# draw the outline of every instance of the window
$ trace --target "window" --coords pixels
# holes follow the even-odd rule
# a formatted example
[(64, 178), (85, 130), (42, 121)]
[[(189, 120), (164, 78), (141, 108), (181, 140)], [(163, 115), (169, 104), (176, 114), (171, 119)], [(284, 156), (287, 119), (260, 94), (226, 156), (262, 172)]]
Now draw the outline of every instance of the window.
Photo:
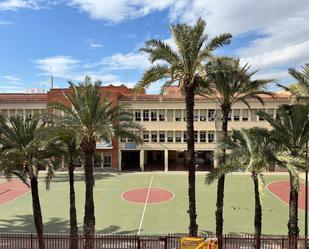
[(32, 113), (31, 109), (26, 109), (26, 117), (31, 118), (32, 118)]
[(232, 116), (231, 112), (229, 112), (228, 119), (230, 122), (231, 120), (231, 116)]
[(127, 141), (130, 143), (134, 142), (132, 138), (127, 138)]
[[(264, 118), (261, 116), (259, 116), (259, 121), (264, 121)], [(260, 110), (263, 111), (265, 112), (265, 109)]]
[(215, 110), (214, 109), (210, 109), (209, 111), (208, 109), (208, 121), (214, 121), (215, 117)]
[(127, 139), (125, 137), (121, 137), (120, 140), (120, 142), (125, 143), (127, 142)]
[(198, 131), (194, 131), (194, 141), (197, 142), (198, 142)]
[(165, 121), (165, 110), (159, 110), (159, 121)]
[(206, 131), (200, 131), (200, 143), (205, 143), (206, 141)]
[(112, 158), (111, 153), (104, 153), (103, 156), (103, 166), (104, 168), (109, 167), (113, 166), (112, 165)]
[(242, 120), (244, 121), (248, 121), (249, 117), (249, 110), (247, 109), (243, 109), (242, 112)]
[(187, 142), (187, 132), (185, 130), (183, 133), (183, 141), (186, 142)]
[(194, 110), (194, 121), (198, 121), (198, 110)]
[(143, 121), (149, 121), (149, 110), (143, 110)]
[(135, 113), (135, 121), (141, 121), (141, 111), (140, 110), (136, 110)]
[(176, 131), (175, 134), (175, 141), (178, 142), (182, 142), (182, 138), (181, 131)]
[(175, 121), (181, 121), (182, 119), (182, 110), (175, 110)]
[(157, 121), (157, 110), (151, 110), (151, 121)]
[(151, 134), (151, 142), (157, 142), (157, 132), (156, 131), (152, 131)]
[(143, 141), (145, 142), (149, 142), (149, 132), (144, 132), (143, 135)]
[(174, 142), (173, 139), (174, 141), (173, 136), (173, 132), (172, 131), (168, 131), (167, 134), (167, 142), (172, 143)]
[(167, 110), (167, 121), (172, 122), (173, 120), (173, 110)]
[(159, 134), (159, 142), (165, 142), (165, 131), (160, 131)]
[(187, 115), (187, 114), (186, 110), (183, 110), (183, 121), (186, 121)]
[(240, 119), (240, 109), (236, 109), (234, 110), (233, 111), (233, 117), (234, 121), (239, 121)]
[(257, 120), (257, 110), (255, 109), (251, 109), (251, 121), (256, 122)]
[(208, 143), (213, 143), (214, 141), (214, 132), (209, 132), (208, 135)]
[(202, 110), (200, 110), (200, 121), (206, 121), (206, 110), (204, 109)]

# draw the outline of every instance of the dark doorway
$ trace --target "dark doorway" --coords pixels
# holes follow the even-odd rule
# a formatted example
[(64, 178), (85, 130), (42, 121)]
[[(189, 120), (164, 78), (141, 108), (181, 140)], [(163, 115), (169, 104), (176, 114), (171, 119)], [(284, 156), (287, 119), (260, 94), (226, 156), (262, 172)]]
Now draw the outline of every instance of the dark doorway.
[(144, 158), (144, 170), (147, 171), (163, 171), (164, 169), (164, 151), (159, 150), (157, 151), (145, 151)]
[(140, 152), (138, 151), (121, 151), (121, 169), (124, 171), (139, 171), (140, 169)]
[(212, 151), (197, 151), (196, 150), (195, 155), (196, 167), (197, 165), (196, 171), (209, 171), (213, 170), (214, 166), (214, 152)]

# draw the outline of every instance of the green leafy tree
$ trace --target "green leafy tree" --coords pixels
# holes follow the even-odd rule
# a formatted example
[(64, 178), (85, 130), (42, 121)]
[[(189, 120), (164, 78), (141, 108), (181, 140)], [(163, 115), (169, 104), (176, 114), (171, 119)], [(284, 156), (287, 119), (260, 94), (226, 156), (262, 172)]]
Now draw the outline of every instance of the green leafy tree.
[[(217, 57), (208, 62), (205, 67), (206, 75), (204, 85), (199, 89), (199, 93), (205, 97), (219, 104), (222, 115), (222, 123), (221, 127), (224, 139), (227, 139), (229, 114), (231, 114), (232, 106), (237, 102), (242, 102), (250, 108), (250, 105), (248, 99), (253, 98), (258, 100), (262, 104), (264, 104), (262, 97), (264, 95), (273, 95), (265, 89), (266, 85), (272, 82), (274, 80), (266, 79), (252, 79), (256, 72), (257, 71), (250, 71), (250, 66), (248, 65), (241, 66), (239, 60), (229, 57)], [(216, 229), (216, 233), (219, 239), (219, 248), (222, 248), (223, 222), (224, 191), (225, 185), (225, 176), (223, 173), (218, 180), (217, 190)], [(225, 164), (225, 148), (222, 146), (222, 156), (219, 162), (219, 167)]]
[(203, 67), (206, 60), (212, 57), (212, 52), (217, 48), (229, 43), (231, 38), (231, 34), (222, 34), (208, 41), (205, 32), (206, 23), (202, 19), (198, 19), (195, 25), (192, 26), (185, 24), (170, 25), (170, 30), (172, 34), (173, 41), (175, 44), (175, 49), (165, 42), (158, 40), (150, 40), (146, 42), (146, 47), (140, 50), (148, 54), (150, 60), (153, 65), (149, 69), (145, 71), (142, 78), (135, 87), (135, 93), (137, 94), (143, 89), (148, 87), (153, 83), (160, 80), (166, 81), (161, 88), (161, 94), (165, 91), (166, 87), (170, 86), (177, 82), (179, 90), (185, 96), (187, 126), (188, 174), (188, 185), (189, 207), (188, 211), (190, 220), (189, 231), (190, 236), (197, 236), (198, 228), (196, 220), (197, 216), (196, 212), (195, 189), (195, 179), (194, 138), (194, 123), (193, 119), (195, 100), (195, 95), (203, 80), (202, 77), (205, 73)]
[(274, 147), (271, 142), (269, 130), (261, 128), (252, 128), (250, 129), (233, 130), (231, 136), (228, 136), (226, 140), (221, 140), (220, 147), (227, 151), (226, 160), (225, 158), (226, 164), (220, 167), (213, 170), (215, 171), (208, 174), (206, 180), (209, 185), (211, 183), (216, 179), (220, 178), (221, 176), (234, 171), (243, 171), (250, 172), (254, 184), (255, 202), (254, 228), (255, 232), (255, 242), (254, 249), (261, 249), (262, 216), (261, 196), (264, 189), (264, 180), (262, 177), (262, 172), (268, 168), (269, 162), (275, 161), (273, 154)]
[(120, 106), (114, 106), (110, 100), (102, 96), (100, 89), (101, 82), (92, 83), (90, 78), (86, 77), (83, 83), (76, 85), (69, 81), (70, 89), (69, 93), (64, 93), (69, 105), (58, 103), (51, 104), (50, 108), (61, 111), (64, 115), (58, 118), (55, 123), (56, 126), (67, 127), (74, 131), (76, 137), (81, 141), (80, 146), (84, 156), (84, 169), (86, 190), (85, 195), (84, 222), (84, 234), (86, 239), (84, 244), (84, 248), (89, 249), (93, 248), (93, 237), (95, 229), (95, 219), (93, 193), (94, 182), (93, 167), (93, 159), (98, 141), (110, 141), (114, 136), (123, 137), (128, 137), (140, 143), (141, 138), (131, 131), (138, 129), (140, 131), (140, 126), (133, 122), (133, 118), (132, 114), (126, 111)]
[(0, 141), (1, 147), (0, 164), (0, 168), (7, 176), (16, 175), (27, 184), (28, 184), (27, 180), (30, 180), (33, 214), (35, 227), (37, 234), (40, 249), (44, 249), (42, 212), (41, 209), (39, 194), (38, 183), (39, 171), (46, 166), (47, 174), (45, 179), (46, 183), (46, 188), (49, 189), (51, 179), (54, 173), (53, 168), (54, 168), (52, 158), (58, 155), (61, 150), (58, 144), (52, 139), (48, 141), (37, 135), (43, 132), (46, 125), (38, 116), (24, 119), (18, 116), (8, 117), (1, 116), (0, 121)]
[(298, 201), (299, 179), (298, 173), (300, 169), (304, 169), (305, 165), (304, 161), (306, 148), (305, 149), (309, 134), (309, 122), (308, 118), (309, 112), (309, 108), (306, 106), (297, 104), (299, 105), (283, 105), (277, 110), (277, 114), (275, 118), (264, 112), (258, 113), (272, 126), (272, 139), (276, 146), (282, 153), (277, 156), (278, 161), (278, 165), (284, 168), (289, 172), (290, 182), (289, 218), (288, 227), (288, 233), (290, 237), (296, 237), (299, 235), (298, 218)]

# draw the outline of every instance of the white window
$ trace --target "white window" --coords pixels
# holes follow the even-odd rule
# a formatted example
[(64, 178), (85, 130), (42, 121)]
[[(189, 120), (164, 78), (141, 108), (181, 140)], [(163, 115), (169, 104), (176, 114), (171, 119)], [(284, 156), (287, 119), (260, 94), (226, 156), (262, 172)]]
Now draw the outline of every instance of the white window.
[(185, 130), (183, 133), (183, 141), (186, 142), (187, 142), (187, 132)]
[(233, 112), (233, 117), (234, 121), (239, 121), (240, 119), (240, 109), (234, 109)]
[(143, 110), (143, 121), (149, 121), (149, 110)]
[(103, 156), (103, 167), (106, 168), (110, 168), (112, 165), (112, 157), (111, 153), (104, 153)]
[(157, 131), (152, 131), (151, 134), (151, 142), (157, 142)]
[(151, 121), (157, 121), (157, 110), (151, 110)]
[(182, 119), (182, 110), (175, 110), (175, 121), (181, 121)]
[(215, 136), (214, 132), (208, 132), (208, 143), (213, 143), (214, 141)]
[(144, 132), (143, 135), (143, 141), (145, 142), (149, 142), (149, 132)]
[(159, 121), (165, 121), (165, 110), (159, 110)]
[(167, 110), (167, 121), (172, 122), (173, 120), (173, 110)]
[(165, 142), (165, 131), (160, 131), (159, 134), (159, 142)]
[(207, 110), (204, 109), (200, 110), (200, 121), (206, 121), (206, 111)]
[(206, 141), (206, 131), (200, 131), (200, 143), (205, 143)]
[(215, 117), (215, 110), (213, 109), (209, 109), (208, 112), (208, 121), (214, 121)]
[(242, 121), (248, 121), (249, 117), (249, 110), (247, 109), (243, 109), (242, 112)]
[(140, 110), (136, 110), (135, 113), (135, 121), (141, 121), (141, 111)]
[(182, 142), (182, 136), (181, 131), (176, 131), (175, 134), (175, 141), (178, 142)]
[(174, 142), (173, 136), (173, 132), (172, 131), (168, 131), (167, 134), (167, 142), (172, 143)]

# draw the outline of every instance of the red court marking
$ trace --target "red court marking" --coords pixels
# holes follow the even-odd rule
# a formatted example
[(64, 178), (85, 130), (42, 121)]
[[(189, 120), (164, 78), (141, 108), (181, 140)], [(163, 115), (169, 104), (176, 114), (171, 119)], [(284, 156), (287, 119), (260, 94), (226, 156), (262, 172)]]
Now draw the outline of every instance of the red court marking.
[(0, 183), (0, 205), (6, 203), (15, 199), (22, 195), (30, 190), (23, 182), (19, 180), (14, 179), (3, 183)]
[(153, 204), (158, 203), (166, 202), (170, 200), (174, 197), (174, 193), (170, 191), (164, 189), (154, 188), (142, 188), (138, 189), (135, 189), (127, 191), (122, 194), (122, 198), (127, 201), (131, 202), (144, 204), (146, 201), (148, 191), (149, 189), (149, 194), (147, 203)]
[[(289, 204), (289, 197), (290, 185), (290, 181), (276, 181), (278, 182), (273, 182), (267, 185), (267, 189), (282, 201), (286, 203), (287, 204)], [(300, 184), (299, 193), (298, 208), (304, 210), (305, 210), (305, 186), (304, 184)], [(308, 203), (309, 205), (309, 201), (308, 199)]]

